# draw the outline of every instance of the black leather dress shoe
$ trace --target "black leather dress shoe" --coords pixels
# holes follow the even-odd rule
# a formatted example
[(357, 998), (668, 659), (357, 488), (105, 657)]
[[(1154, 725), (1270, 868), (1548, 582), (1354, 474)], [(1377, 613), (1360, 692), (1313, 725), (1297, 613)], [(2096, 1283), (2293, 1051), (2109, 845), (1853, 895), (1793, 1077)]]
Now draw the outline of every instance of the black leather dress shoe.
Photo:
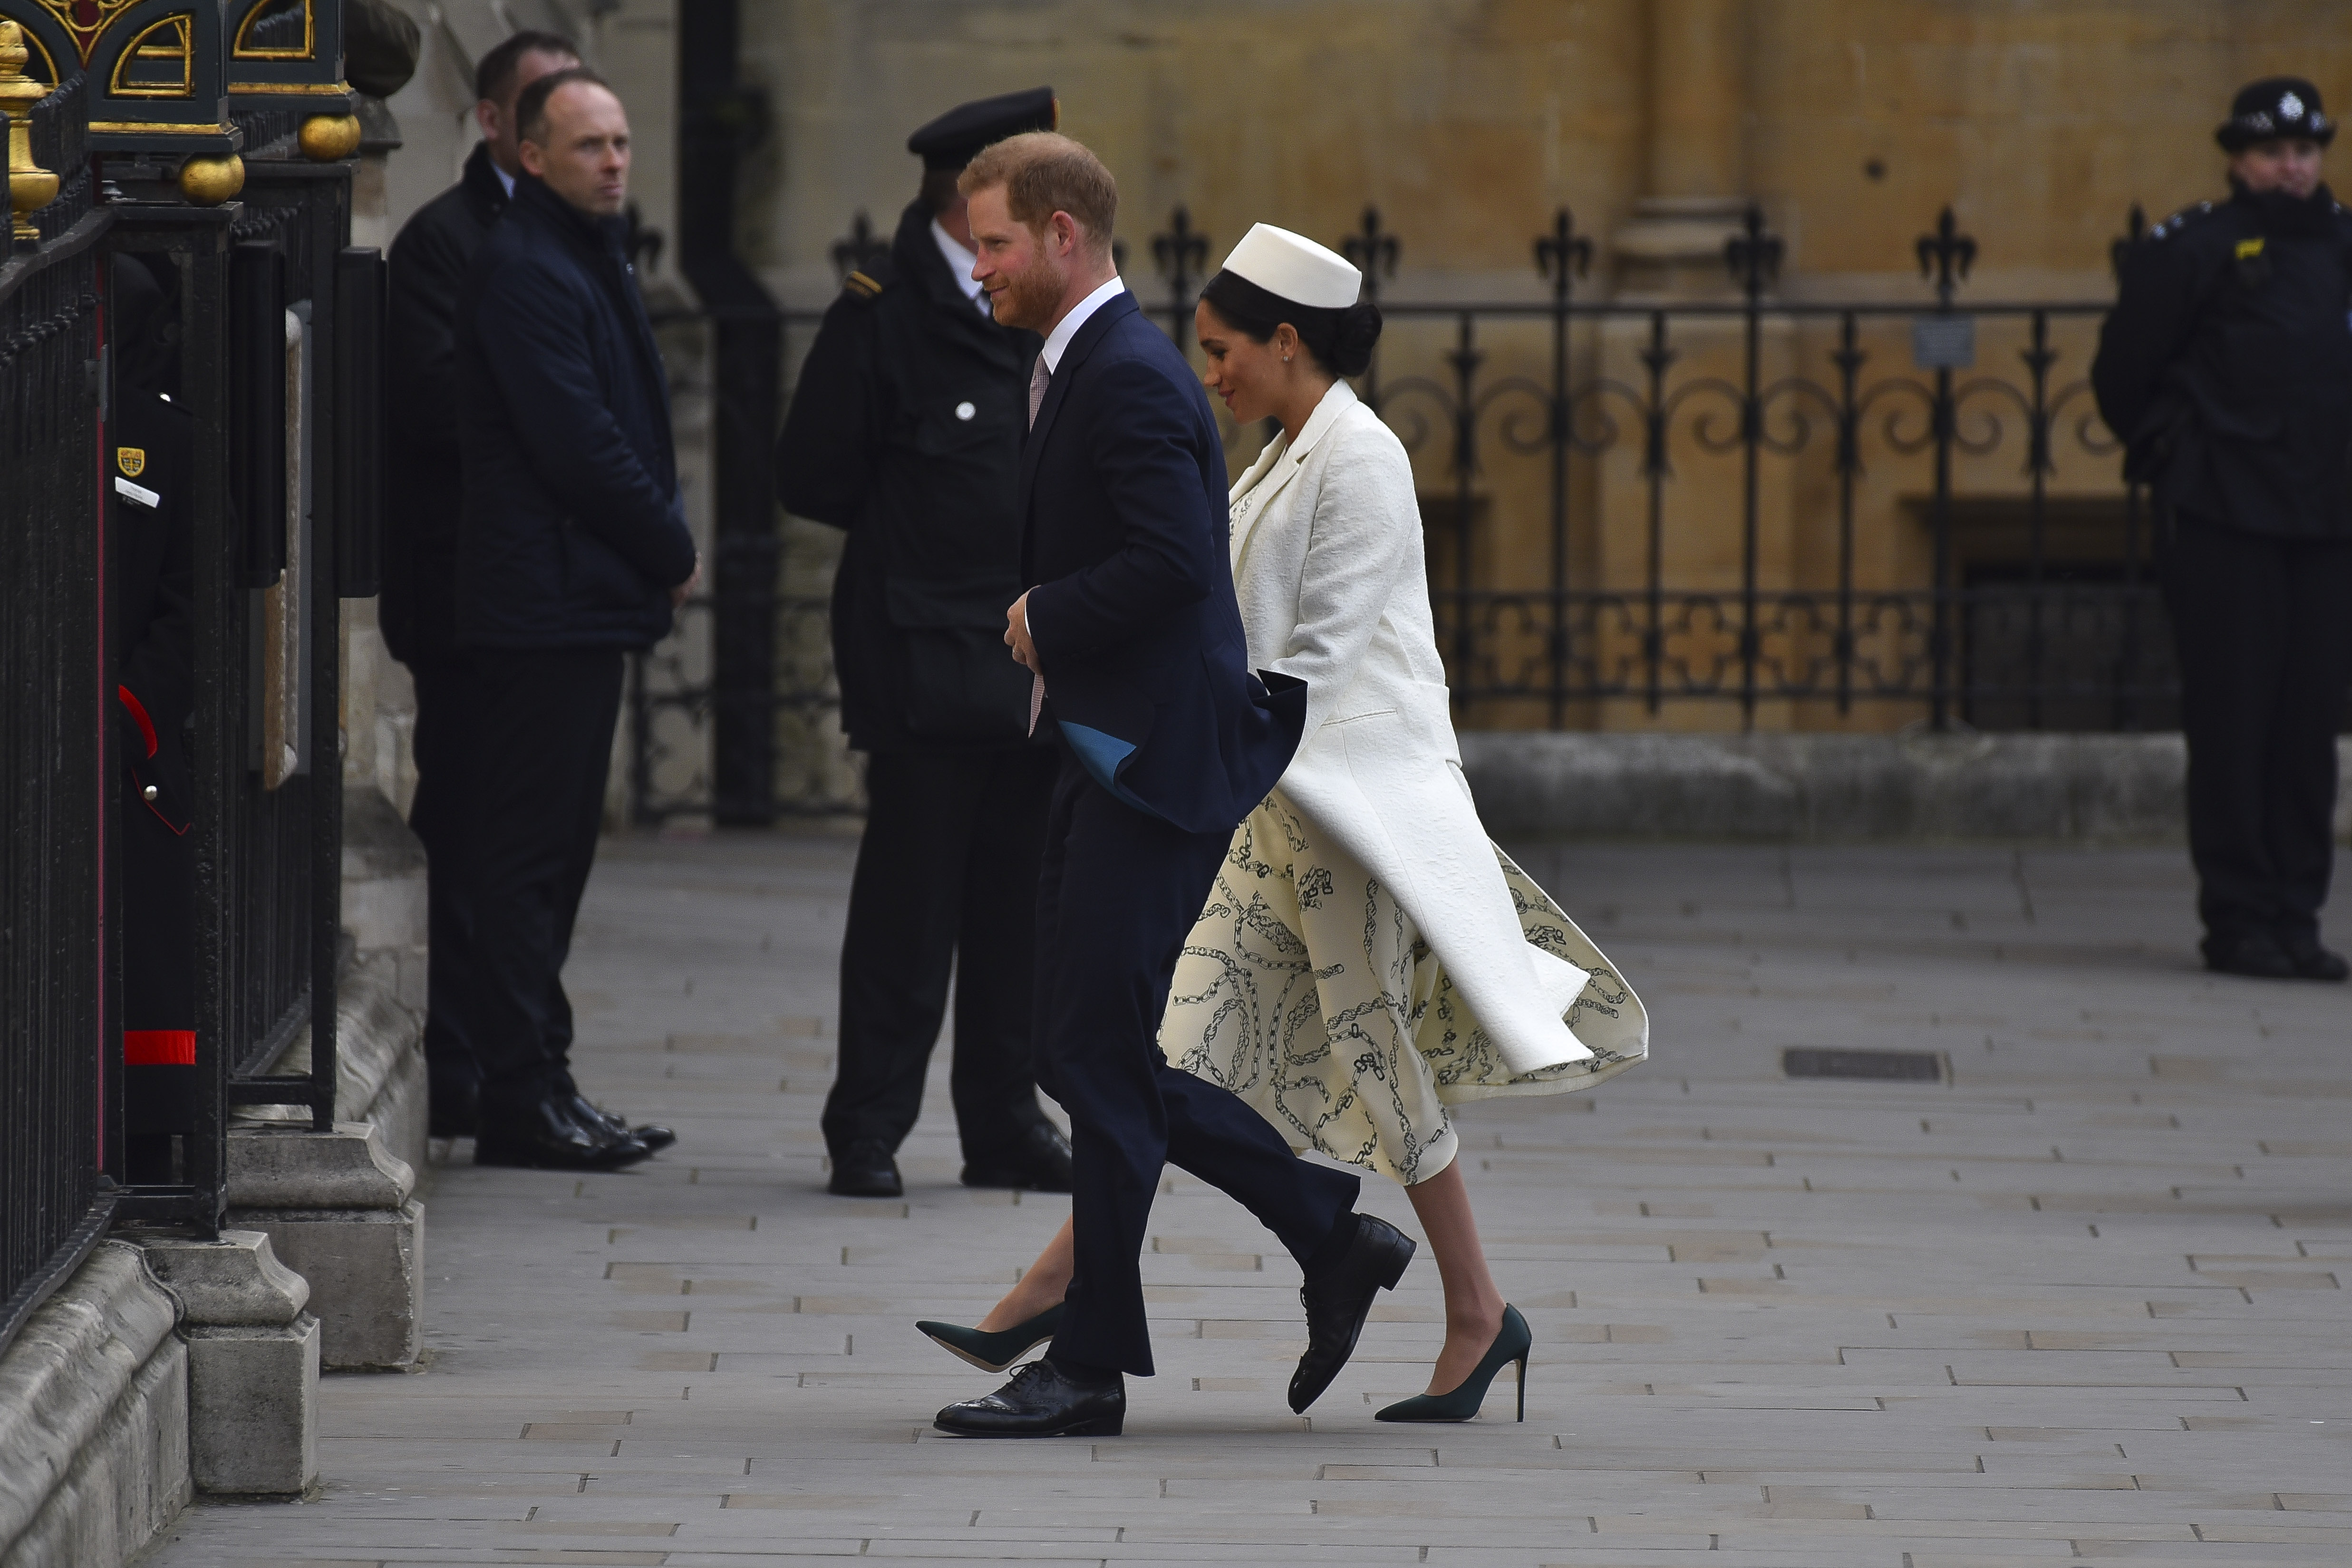
[(634, 1137), (646, 1147), (649, 1152), (657, 1152), (675, 1143), (677, 1136), (674, 1131), (656, 1123), (633, 1127), (621, 1116), (599, 1107), (576, 1092), (572, 1097), (571, 1106), (574, 1118), (584, 1125), (599, 1125), (611, 1133)]
[(834, 1155), (827, 1191), (833, 1194), (866, 1197), (898, 1198), (904, 1195), (903, 1183), (890, 1151), (878, 1142), (858, 1142)]
[(1330, 1260), (1309, 1269), (1300, 1291), (1310, 1340), (1289, 1385), (1289, 1405), (1295, 1413), (1303, 1413), (1331, 1384), (1352, 1353), (1378, 1290), (1395, 1287), (1416, 1249), (1416, 1243), (1382, 1219), (1360, 1214), (1349, 1216), (1356, 1226), (1352, 1238)]
[(1004, 1387), (993, 1394), (947, 1406), (935, 1416), (934, 1426), (950, 1435), (975, 1437), (1115, 1436), (1121, 1435), (1126, 1406), (1123, 1379), (1115, 1374), (1108, 1383), (1084, 1384), (1071, 1382), (1046, 1359), (1022, 1366)]
[(2352, 975), (2352, 965), (2341, 955), (2324, 947), (2314, 934), (2296, 932), (2279, 936), (2279, 943), (2293, 965), (2296, 977), (2341, 984)]
[(2202, 946), (2207, 968), (2213, 972), (2253, 978), (2284, 979), (2302, 977), (2294, 960), (2269, 931), (2254, 930), (2226, 936), (2208, 936)]
[(635, 1138), (614, 1138), (602, 1128), (584, 1127), (572, 1116), (565, 1102), (551, 1098), (520, 1107), (483, 1107), (476, 1135), (475, 1163), (478, 1165), (598, 1171), (615, 1170), (646, 1158), (650, 1152)]
[(474, 1136), (478, 1118), (478, 1090), (469, 1086), (461, 1090), (446, 1089), (435, 1086), (428, 1092), (428, 1137), (436, 1139), (451, 1139)]
[(1072, 1192), (1073, 1171), (1071, 1149), (1067, 1140), (1052, 1122), (1040, 1121), (1026, 1130), (1013, 1145), (991, 1159), (967, 1163), (961, 1173), (961, 1184), (971, 1187), (1057, 1193)]

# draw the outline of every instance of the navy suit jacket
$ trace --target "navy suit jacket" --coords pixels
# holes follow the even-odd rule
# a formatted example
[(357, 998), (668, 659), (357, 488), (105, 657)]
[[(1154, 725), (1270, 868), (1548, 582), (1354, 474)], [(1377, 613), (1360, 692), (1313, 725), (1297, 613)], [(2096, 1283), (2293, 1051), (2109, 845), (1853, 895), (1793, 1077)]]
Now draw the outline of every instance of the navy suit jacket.
[(1297, 749), (1305, 718), (1306, 685), (1293, 677), (1252, 675), (1228, 558), (1228, 486), (1222, 444), (1200, 380), (1169, 338), (1143, 317), (1132, 294), (1121, 292), (1087, 320), (1068, 343), (1022, 448), (1020, 500), (1031, 631), (1060, 732), (1094, 780), (1124, 803), (1192, 833), (1227, 834), (1267, 795)]

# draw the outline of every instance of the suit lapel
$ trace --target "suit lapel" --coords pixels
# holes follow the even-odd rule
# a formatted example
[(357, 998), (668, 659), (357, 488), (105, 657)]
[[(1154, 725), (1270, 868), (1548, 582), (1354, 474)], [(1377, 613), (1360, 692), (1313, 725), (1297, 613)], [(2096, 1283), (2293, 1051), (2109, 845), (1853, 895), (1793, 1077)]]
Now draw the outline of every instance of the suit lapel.
[(1034, 494), (1034, 481), (1036, 466), (1068, 388), (1087, 357), (1118, 321), (1139, 309), (1131, 292), (1124, 291), (1101, 305), (1073, 336), (1051, 378), (1035, 420), (1025, 434), (1021, 456), (1020, 486), (1024, 519), (1029, 515)]

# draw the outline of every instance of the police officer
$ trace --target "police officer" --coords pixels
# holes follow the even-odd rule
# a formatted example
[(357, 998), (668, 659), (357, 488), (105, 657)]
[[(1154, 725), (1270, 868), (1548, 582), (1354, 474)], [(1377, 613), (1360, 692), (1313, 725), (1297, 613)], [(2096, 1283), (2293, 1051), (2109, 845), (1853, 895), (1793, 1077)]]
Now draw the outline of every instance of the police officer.
[(955, 972), (955, 1041), (951, 1084), (968, 1185), (1067, 1192), (1069, 1149), (1036, 1102), (1030, 1045), (1034, 888), (1055, 758), (1045, 738), (1029, 735), (1029, 680), (1001, 647), (1004, 610), (1020, 594), (1017, 462), (1036, 335), (995, 324), (971, 270), (976, 260), (956, 174), (988, 142), (1058, 123), (1053, 90), (1042, 88), (961, 105), (915, 132), (907, 145), (925, 164), (920, 193), (902, 216), (887, 257), (851, 274), (805, 360), (776, 453), (779, 494), (787, 510), (847, 531), (831, 606), (833, 643), (849, 744), (866, 752), (869, 811), (852, 889), (842, 956), (838, 1067), (822, 1121), (836, 1194), (898, 1197), (903, 1189), (894, 1153), (918, 1117), (927, 1064), (945, 1013), (950, 968)]
[(2321, 155), (2336, 130), (2307, 80), (2273, 77), (2243, 89), (2216, 137), (2229, 155), (2230, 199), (2186, 209), (2156, 226), (2125, 258), (2118, 302), (2105, 322), (2092, 377), (2102, 416), (2127, 442), (2126, 477), (2152, 483), (2161, 521), (2161, 574), (2181, 666), (2183, 725), (2189, 748), (2189, 829), (2209, 969), (2247, 976), (2344, 981), (2348, 966), (2319, 942), (2319, 919), (2332, 868), (2331, 825), (2337, 787), (2336, 738), (2352, 677), (2352, 217), (2319, 180)]

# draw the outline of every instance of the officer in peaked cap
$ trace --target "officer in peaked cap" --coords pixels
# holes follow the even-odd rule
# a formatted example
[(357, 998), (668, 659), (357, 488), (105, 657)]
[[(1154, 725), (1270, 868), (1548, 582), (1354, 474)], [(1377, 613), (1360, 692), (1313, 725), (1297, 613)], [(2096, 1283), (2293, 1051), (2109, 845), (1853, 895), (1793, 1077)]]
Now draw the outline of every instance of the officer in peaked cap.
[(1012, 134), (1056, 125), (1054, 92), (1045, 87), (962, 104), (920, 128), (907, 142), (925, 167), (918, 196), (905, 210), (887, 258), (850, 273), (804, 362), (776, 452), (779, 494), (787, 510), (846, 531), (831, 607), (833, 644), (849, 744), (867, 753), (868, 807), (843, 942), (837, 1074), (823, 1118), (835, 1194), (898, 1197), (902, 1189), (894, 1152), (917, 1119), (926, 1069), (956, 976), (952, 1091), (969, 1185), (1067, 1192), (1069, 1149), (1036, 1101), (1030, 1043), (1034, 887), (1056, 757), (1049, 737), (1029, 735), (1029, 676), (1003, 654), (1003, 608), (1021, 594), (1016, 472), (1036, 334), (996, 324), (971, 271), (977, 260), (955, 176), (983, 146)]
[(2126, 477), (2150, 482), (2158, 504), (2160, 569), (2179, 654), (2189, 766), (2189, 826), (2209, 968), (2239, 975), (2344, 981), (2347, 961), (2321, 945), (2318, 923), (2332, 869), (2337, 734), (2352, 678), (2352, 217), (2319, 180), (2322, 156), (2336, 130), (2311, 82), (2280, 76), (2244, 88), (2215, 136), (2229, 156), (2230, 196), (2169, 216), (2124, 258), (2118, 301), (2105, 323), (2092, 376), (2102, 416), (2127, 442)]

